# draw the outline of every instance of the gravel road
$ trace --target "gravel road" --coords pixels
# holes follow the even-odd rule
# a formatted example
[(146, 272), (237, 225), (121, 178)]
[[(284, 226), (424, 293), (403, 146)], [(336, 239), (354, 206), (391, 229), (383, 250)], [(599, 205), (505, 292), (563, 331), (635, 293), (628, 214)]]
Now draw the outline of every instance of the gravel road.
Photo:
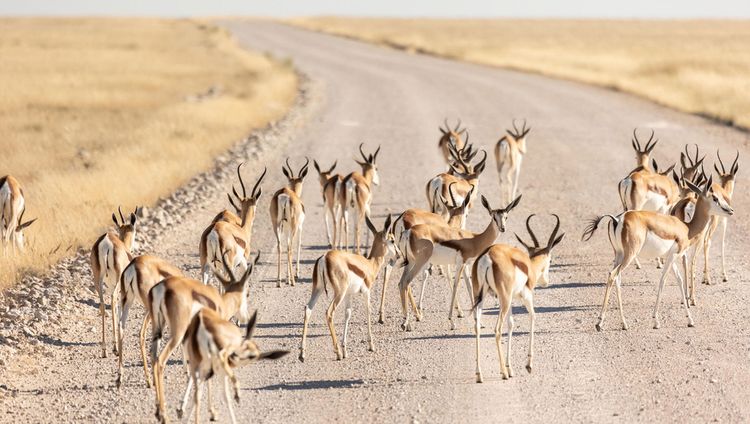
[[(289, 58), (306, 77), (299, 103), (286, 119), (244, 141), (217, 162), (217, 169), (199, 176), (144, 216), (140, 252), (152, 252), (172, 261), (198, 277), (198, 238), (213, 215), (226, 205), (225, 191), (233, 181), (232, 165), (246, 159), (246, 180), (254, 180), (264, 165), (269, 167), (254, 233), (254, 245), (264, 253), (251, 293), (253, 306), (259, 310), (258, 343), (265, 349), (289, 349), (293, 353), (279, 361), (246, 367), (238, 373), (243, 388), (238, 420), (269, 422), (364, 422), (565, 421), (588, 422), (615, 421), (750, 421), (750, 353), (748, 259), (741, 253), (749, 248), (747, 178), (748, 134), (617, 92), (538, 76), (415, 55), (267, 22), (224, 22), (246, 47)], [(501, 381), (491, 329), (497, 317), (497, 308), (486, 310), (482, 355), (486, 383), (474, 383), (474, 342), (471, 317), (459, 320), (458, 330), (450, 331), (447, 319), (448, 287), (437, 279), (428, 284), (425, 319), (408, 334), (399, 329), (397, 290), (388, 290), (386, 324), (375, 326), (376, 353), (367, 352), (364, 304), (355, 300), (348, 360), (335, 361), (324, 319), (323, 301), (313, 313), (306, 363), (297, 361), (304, 305), (309, 295), (312, 264), (326, 249), (320, 188), (313, 168), (302, 193), (306, 210), (300, 282), (296, 287), (275, 288), (275, 243), (268, 214), (268, 195), (284, 183), (280, 165), (287, 155), (298, 165), (308, 156), (327, 166), (337, 159), (340, 173), (355, 170), (356, 146), (363, 141), (368, 148), (383, 145), (378, 160), (382, 182), (374, 193), (373, 212), (376, 221), (411, 206), (425, 206), (423, 183), (445, 168), (437, 148), (438, 126), (445, 117), (463, 119), (475, 144), (490, 150), (513, 117), (526, 117), (532, 128), (519, 186), (523, 197), (500, 241), (514, 244), (513, 231), (521, 233), (527, 214), (559, 213), (567, 237), (554, 253), (550, 288), (536, 290), (537, 338), (534, 373), (523, 370), (528, 340), (528, 316), (520, 305), (514, 309), (516, 325), (513, 359), (516, 377)], [(664, 291), (662, 329), (653, 331), (651, 317), (659, 271), (651, 264), (625, 272), (623, 294), (631, 330), (621, 332), (614, 312), (600, 334), (594, 328), (612, 255), (604, 232), (587, 244), (579, 242), (584, 220), (593, 214), (619, 211), (616, 182), (635, 166), (629, 140), (633, 128), (655, 128), (660, 141), (654, 152), (660, 164), (672, 164), (685, 143), (699, 143), (711, 162), (718, 147), (728, 154), (739, 148), (741, 160), (728, 241), (729, 282), (697, 287), (699, 306), (693, 309), (696, 328), (687, 328), (674, 281)], [(153, 422), (153, 393), (143, 384), (136, 334), (143, 308), (131, 314), (126, 342), (126, 374), (122, 389), (115, 389), (116, 359), (99, 359), (97, 302), (85, 256), (80, 255), (61, 264), (48, 278), (29, 278), (0, 298), (0, 422)], [(172, 418), (183, 388), (183, 372), (175, 356), (167, 370), (167, 394)], [(500, 195), (492, 158), (479, 188), (494, 204)], [(479, 206), (471, 212), (468, 228), (482, 230), (489, 218)], [(216, 400), (221, 422), (229, 420), (222, 398)]]

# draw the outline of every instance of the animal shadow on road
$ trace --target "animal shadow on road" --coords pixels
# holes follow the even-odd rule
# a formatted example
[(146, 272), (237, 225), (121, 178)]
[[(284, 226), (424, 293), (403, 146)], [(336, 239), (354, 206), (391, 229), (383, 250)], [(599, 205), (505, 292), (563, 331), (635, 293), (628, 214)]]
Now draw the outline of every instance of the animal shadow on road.
[(305, 381), (284, 383), (266, 386), (256, 389), (259, 390), (267, 391), (284, 390), (304, 390), (327, 389), (338, 389), (355, 388), (364, 384), (364, 380), (360, 379), (353, 379), (349, 380), (323, 380)]

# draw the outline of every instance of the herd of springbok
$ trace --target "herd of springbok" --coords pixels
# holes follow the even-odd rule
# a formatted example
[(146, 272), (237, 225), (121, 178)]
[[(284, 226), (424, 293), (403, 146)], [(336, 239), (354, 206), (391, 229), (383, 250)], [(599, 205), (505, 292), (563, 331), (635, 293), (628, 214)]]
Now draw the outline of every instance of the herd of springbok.
[[(515, 121), (496, 144), (494, 150), (502, 197), (493, 203), (480, 193), (479, 182), (488, 158), (487, 151), (470, 145), (468, 131), (459, 123), (440, 127), (439, 148), (449, 168), (426, 181), (426, 209), (410, 208), (395, 217), (389, 215), (381, 226), (371, 221), (371, 204), (380, 180), (377, 161), (380, 147), (368, 154), (360, 143), (360, 170), (344, 175), (334, 173), (336, 162), (328, 169), (313, 161), (319, 176), (329, 250), (313, 263), (311, 295), (304, 307), (299, 361), (305, 361), (308, 326), (312, 312), (323, 292), (330, 299), (325, 316), (337, 359), (346, 358), (353, 295), (365, 296), (369, 350), (375, 350), (369, 300), (378, 274), (384, 269), (378, 321), (383, 324), (387, 283), (394, 267), (403, 268), (399, 288), (403, 330), (412, 331), (411, 313), (417, 321), (423, 320), (425, 285), (430, 276), (445, 275), (451, 288), (448, 312), (451, 329), (455, 329), (454, 314), (464, 316), (457, 297), (463, 276), (475, 321), (476, 381), (483, 382), (479, 350), (484, 296), (491, 294), (499, 300), (499, 316), (494, 331), (502, 378), (511, 378), (512, 298), (520, 298), (529, 314), (530, 324), (527, 370), (531, 373), (534, 347), (534, 288), (548, 286), (552, 251), (563, 239), (558, 215), (550, 213), (555, 227), (542, 243), (532, 228), (533, 213), (524, 220), (528, 236), (515, 235), (522, 248), (495, 243), (521, 198), (518, 189), (522, 161), (527, 151), (526, 139), (530, 129), (523, 120), (520, 130)], [(233, 186), (228, 196), (232, 209), (219, 212), (200, 236), (200, 281), (188, 277), (179, 268), (153, 255), (133, 256), (137, 222), (136, 211), (125, 216), (120, 208), (112, 217), (117, 230), (99, 236), (91, 250), (91, 266), (99, 300), (102, 357), (107, 357), (105, 293), (110, 293), (113, 345), (118, 358), (117, 387), (123, 381), (123, 342), (130, 305), (137, 298), (147, 311), (140, 330), (140, 347), (147, 388), (154, 384), (157, 420), (167, 421), (163, 375), (168, 358), (180, 344), (188, 377), (185, 393), (177, 415), (182, 416), (192, 393), (196, 423), (203, 387), (207, 386), (211, 418), (211, 377), (216, 374), (224, 376), (224, 391), (231, 419), (236, 422), (231, 400), (239, 401), (239, 384), (234, 372), (237, 367), (262, 359), (278, 359), (288, 351), (261, 351), (251, 339), (257, 318), (249, 306), (250, 278), (261, 254), (252, 255), (252, 231), (267, 169), (263, 170), (248, 195), (239, 164), (237, 172), (241, 193)], [(721, 225), (722, 276), (725, 282), (724, 243), (739, 156), (739, 152), (728, 169), (717, 151), (716, 178), (705, 174), (698, 147), (680, 153), (680, 170), (659, 168), (651, 154), (657, 144), (653, 132), (644, 146), (634, 130), (632, 143), (637, 166), (617, 185), (624, 213), (594, 217), (582, 235), (589, 241), (602, 221), (608, 220), (608, 235), (615, 256), (596, 329), (601, 331), (613, 284), (616, 288), (622, 328), (627, 329), (621, 297), (621, 273), (631, 262), (654, 257), (662, 270), (653, 316), (655, 329), (659, 327), (659, 305), (665, 280), (671, 269), (676, 276), (689, 326), (694, 326), (689, 309), (696, 304), (694, 266), (699, 247), (704, 250), (704, 284), (710, 284), (708, 260), (712, 236)], [(288, 184), (274, 193), (268, 206), (276, 240), (277, 286), (282, 286), (282, 249), (286, 248), (286, 285), (294, 286), (298, 279), (305, 209), (302, 199), (303, 182), (308, 173), (309, 159), (297, 170), (287, 159), (282, 169)], [(1, 234), (6, 250), (23, 250), (23, 232), (34, 220), (23, 222), (25, 203), (20, 184), (11, 175), (0, 179)], [(466, 218), (478, 199), (486, 212), (486, 228), (480, 232), (465, 230)], [(337, 309), (343, 305), (345, 312), (343, 339), (339, 342), (333, 320)], [(410, 283), (419, 276), (423, 277), (419, 296), (416, 300)], [(145, 339), (149, 322), (152, 336), (149, 359)], [(507, 352), (503, 353), (501, 335), (507, 323)], [(160, 351), (160, 341), (167, 328), (171, 337)], [(210, 282), (212, 274), (218, 282), (215, 288)], [(367, 240), (361, 241), (363, 226)]]

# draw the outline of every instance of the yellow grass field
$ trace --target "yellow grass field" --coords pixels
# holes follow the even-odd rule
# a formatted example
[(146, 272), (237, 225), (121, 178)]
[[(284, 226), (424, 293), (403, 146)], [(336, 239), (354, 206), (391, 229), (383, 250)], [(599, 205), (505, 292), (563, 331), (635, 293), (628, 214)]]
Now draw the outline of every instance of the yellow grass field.
[[(21, 182), (27, 198), (26, 218), (40, 218), (26, 232), (31, 244), (22, 258), (0, 258), (0, 288), (10, 286), (20, 272), (41, 270), (60, 259), (68, 247), (88, 246), (111, 223), (110, 214), (118, 204), (130, 210), (136, 205), (148, 205), (179, 186), (193, 175), (207, 169), (215, 157), (253, 130), (283, 116), (296, 96), (296, 75), (289, 65), (273, 62), (262, 54), (251, 54), (239, 48), (226, 32), (208, 23), (188, 20), (125, 19), (0, 19), (0, 175), (12, 174)], [(213, 88), (217, 94), (197, 102), (194, 97)], [(59, 245), (63, 246), (56, 254), (48, 254)]]
[(750, 21), (648, 21), (620, 20), (616, 21), (586, 20), (494, 20), (372, 19), (321, 17), (297, 19), (288, 22), (309, 28), (415, 51), (419, 51), (472, 62), (534, 72), (613, 88), (638, 95), (683, 111), (705, 115), (750, 129)]

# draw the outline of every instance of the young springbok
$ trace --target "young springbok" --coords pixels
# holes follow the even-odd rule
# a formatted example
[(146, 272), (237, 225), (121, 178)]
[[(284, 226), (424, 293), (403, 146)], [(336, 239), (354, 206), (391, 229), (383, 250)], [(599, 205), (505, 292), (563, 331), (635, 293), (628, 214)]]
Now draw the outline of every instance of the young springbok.
[(233, 185), (232, 192), (236, 198), (237, 204), (228, 192), (227, 195), (230, 203), (237, 212), (236, 214), (228, 210), (223, 211), (216, 215), (212, 222), (202, 233), (199, 246), (200, 262), (203, 284), (209, 283), (210, 274), (224, 272), (220, 264), (222, 252), (229, 252), (233, 267), (239, 267), (242, 273), (247, 267), (247, 260), (249, 259), (253, 225), (255, 220), (257, 204), (262, 193), (261, 183), (267, 172), (266, 167), (253, 187), (250, 196), (247, 195), (245, 186), (240, 172), (244, 162), (237, 167), (237, 173), (242, 191), (241, 197)]
[[(727, 225), (727, 218), (722, 216), (713, 216), (710, 220), (704, 240), (704, 273), (703, 284), (710, 285), (709, 264), (709, 253), (711, 244), (711, 240), (718, 226), (721, 225), (722, 229), (721, 234), (721, 259), (722, 279), (723, 283), (728, 281), (725, 264), (725, 241)], [(721, 171), (714, 163), (714, 167), (719, 177), (719, 183), (713, 184), (712, 188), (715, 193), (722, 198), (727, 204), (731, 205), (735, 185), (736, 175), (738, 171), (738, 165), (739, 151), (737, 154), (728, 172), (727, 171), (720, 156), (718, 149), (717, 156), (721, 167)]]
[(106, 347), (106, 316), (104, 295), (107, 290), (112, 289), (110, 304), (112, 316), (113, 351), (118, 354), (117, 304), (116, 300), (121, 274), (132, 258), (132, 253), (136, 232), (136, 223), (137, 219), (135, 213), (131, 213), (129, 222), (125, 221), (121, 208), (117, 207), (120, 219), (119, 223), (116, 214), (111, 215), (118, 232), (108, 232), (98, 238), (91, 249), (90, 258), (90, 264), (93, 275), (94, 283), (99, 299), (99, 310), (101, 317), (101, 341), (102, 357), (106, 358), (107, 354)]
[(10, 244), (14, 252), (17, 250), (23, 252), (25, 245), (25, 239), (23, 230), (31, 225), (36, 219), (24, 222), (22, 221), (25, 210), (25, 200), (22, 188), (16, 179), (10, 175), (0, 177), (0, 238), (2, 239), (4, 247), (4, 254), (6, 253)]
[[(167, 421), (166, 412), (164, 384), (164, 371), (168, 358), (182, 341), (193, 317), (203, 308), (213, 309), (224, 319), (235, 318), (241, 323), (247, 323), (250, 317), (248, 303), (249, 282), (252, 272), (260, 257), (259, 253), (239, 280), (235, 279), (231, 266), (227, 261), (229, 254), (227, 253), (221, 257), (225, 273), (230, 279), (225, 279), (218, 272), (216, 276), (227, 290), (221, 295), (216, 288), (186, 277), (169, 277), (156, 284), (149, 292), (150, 311), (152, 323), (152, 334), (151, 357), (153, 372), (153, 381), (156, 397), (156, 418), (163, 422)], [(163, 335), (165, 325), (170, 329), (170, 339), (159, 354), (159, 343)], [(191, 360), (189, 356), (183, 359)]]
[(452, 162), (452, 158), (450, 152), (451, 148), (462, 149), (466, 142), (460, 137), (466, 132), (466, 128), (461, 129), (461, 121), (459, 118), (456, 125), (452, 130), (446, 119), (444, 121), (445, 128), (439, 127), (439, 131), (441, 132), (441, 136), (438, 145), (445, 160), (450, 165)]
[(132, 259), (122, 273), (120, 280), (120, 312), (118, 334), (118, 376), (116, 382), (117, 388), (121, 386), (123, 375), (123, 343), (125, 335), (125, 328), (129, 313), (129, 309), (136, 298), (140, 301), (146, 311), (139, 335), (139, 343), (147, 387), (151, 387), (151, 381), (148, 364), (145, 339), (147, 326), (151, 320), (150, 313), (151, 307), (148, 294), (152, 287), (167, 277), (178, 277), (183, 275), (181, 270), (163, 259), (150, 255), (141, 255)]
[[(388, 255), (396, 255), (395, 239), (391, 226), (391, 216), (389, 215), (385, 222), (383, 229), (379, 231), (370, 220), (369, 217), (365, 217), (366, 225), (373, 234), (373, 243), (368, 257), (339, 250), (331, 250), (316, 260), (312, 277), (312, 292), (304, 312), (303, 329), (299, 360), (304, 362), (307, 330), (310, 317), (318, 299), (323, 292), (328, 293), (329, 287), (333, 289), (334, 296), (327, 310), (326, 317), (332, 340), (337, 360), (347, 357), (347, 339), (350, 319), (352, 312), (352, 297), (358, 293), (364, 294), (365, 298), (368, 330), (368, 351), (374, 351), (374, 345), (372, 336), (370, 294), (377, 275)], [(345, 302), (345, 319), (343, 341), (343, 354), (337, 338), (333, 320), (336, 309)]]
[[(274, 194), (270, 203), (270, 216), (276, 239), (277, 255), (277, 287), (281, 287), (281, 240), (285, 237), (287, 252), (287, 284), (294, 286), (299, 273), (301, 247), (302, 229), (305, 216), (305, 208), (301, 199), (303, 183), (308, 171), (309, 158), (300, 169), (296, 177), (287, 157), (286, 167), (282, 166), (282, 170), (288, 181), (287, 186), (279, 190)], [(297, 247), (297, 258), (296, 267), (293, 274), (293, 262), (292, 251), (296, 239)]]
[(681, 297), (688, 319), (688, 326), (692, 328), (693, 322), (688, 306), (683, 279), (678, 269), (676, 260), (683, 259), (683, 268), (687, 269), (687, 259), (686, 254), (690, 246), (699, 241), (712, 215), (731, 216), (734, 212), (723, 198), (714, 193), (710, 176), (703, 190), (686, 180), (685, 183), (697, 196), (694, 218), (687, 224), (676, 217), (651, 211), (627, 211), (617, 216), (609, 215), (598, 216), (591, 220), (582, 237), (583, 241), (590, 240), (601, 221), (608, 217), (611, 221), (609, 227), (609, 239), (615, 252), (614, 266), (608, 277), (602, 308), (596, 328), (601, 331), (612, 285), (616, 285), (618, 306), (623, 329), (627, 330), (627, 326), (622, 308), (621, 289), (621, 273), (633, 260), (637, 254), (643, 257), (666, 257), (665, 265), (660, 280), (653, 315), (655, 328), (660, 328), (660, 323), (658, 313), (662, 290), (669, 272), (672, 269), (678, 281)]
[(521, 130), (516, 127), (516, 122), (514, 118), (513, 123), (513, 131), (506, 130), (507, 134), (502, 136), (496, 144), (494, 153), (496, 161), (502, 195), (501, 202), (506, 203), (516, 197), (523, 158), (526, 152), (526, 137), (532, 128), (526, 128), (526, 121), (524, 118)]
[(399, 284), (403, 317), (402, 330), (411, 331), (410, 315), (407, 307), (406, 298), (407, 291), (413, 279), (422, 272), (428, 264), (437, 265), (455, 265), (455, 280), (453, 284), (448, 316), (452, 329), (456, 328), (453, 318), (453, 311), (456, 304), (458, 286), (463, 275), (466, 281), (466, 286), (472, 299), (471, 287), (466, 265), (494, 243), (501, 232), (505, 232), (505, 226), (509, 213), (520, 203), (520, 195), (503, 209), (492, 209), (486, 198), (482, 195), (481, 200), (491, 219), (484, 231), (479, 233), (453, 228), (446, 225), (416, 225), (407, 231), (408, 235), (400, 249), (404, 255), (406, 264)]
[[(535, 325), (534, 290), (536, 286), (546, 287), (550, 284), (549, 273), (552, 249), (563, 240), (564, 234), (557, 235), (560, 225), (559, 217), (553, 214), (557, 222), (546, 245), (541, 247), (529, 224), (533, 214), (526, 219), (526, 227), (534, 245), (528, 245), (516, 233), (516, 238), (525, 248), (526, 252), (511, 246), (500, 244), (495, 244), (481, 254), (473, 264), (472, 271), (476, 345), (476, 382), (483, 383), (479, 348), (481, 332), (481, 321), (483, 300), (488, 290), (499, 299), (500, 311), (495, 330), (495, 339), (502, 377), (506, 379), (513, 376), (513, 370), (511, 364), (511, 347), (514, 324), (511, 307), (513, 298), (520, 298), (529, 313), (530, 325), (530, 338), (526, 370), (531, 373), (532, 367)], [(506, 317), (508, 324), (507, 362), (503, 355), (501, 337)]]
[(343, 177), (339, 174), (333, 174), (333, 171), (336, 167), (337, 161), (327, 170), (322, 170), (315, 159), (313, 163), (319, 175), (319, 181), (321, 185), (323, 203), (325, 213), (324, 217), (328, 242), (331, 249), (338, 244), (339, 231), (338, 226), (339, 222), (340, 208), (339, 200)]
[[(344, 234), (344, 242), (341, 248), (349, 250), (350, 213), (355, 216), (354, 253), (360, 253), (361, 249), (360, 234), (365, 218), (370, 216), (370, 208), (373, 197), (373, 185), (378, 186), (380, 182), (376, 161), (380, 150), (380, 145), (373, 154), (366, 155), (362, 148), (364, 143), (359, 144), (359, 150), (364, 162), (356, 161), (360, 165), (362, 172), (352, 172), (343, 179), (340, 195), (340, 202), (342, 209), (341, 224), (339, 228)], [(366, 244), (369, 244), (369, 232), (366, 232)]]
[(189, 381), (184, 395), (180, 413), (185, 410), (191, 389), (194, 386), (194, 411), (196, 424), (200, 422), (200, 405), (203, 383), (207, 383), (210, 417), (211, 421), (217, 421), (211, 399), (211, 378), (215, 375), (224, 374), (224, 389), (225, 399), (232, 423), (236, 424), (229, 384), (231, 381), (234, 394), (234, 401), (239, 403), (239, 383), (233, 369), (261, 360), (275, 360), (284, 356), (290, 352), (280, 350), (261, 352), (252, 338), (257, 318), (257, 311), (252, 314), (245, 334), (235, 325), (224, 319), (216, 312), (208, 308), (202, 308), (193, 318), (183, 340), (183, 350), (189, 359)]

